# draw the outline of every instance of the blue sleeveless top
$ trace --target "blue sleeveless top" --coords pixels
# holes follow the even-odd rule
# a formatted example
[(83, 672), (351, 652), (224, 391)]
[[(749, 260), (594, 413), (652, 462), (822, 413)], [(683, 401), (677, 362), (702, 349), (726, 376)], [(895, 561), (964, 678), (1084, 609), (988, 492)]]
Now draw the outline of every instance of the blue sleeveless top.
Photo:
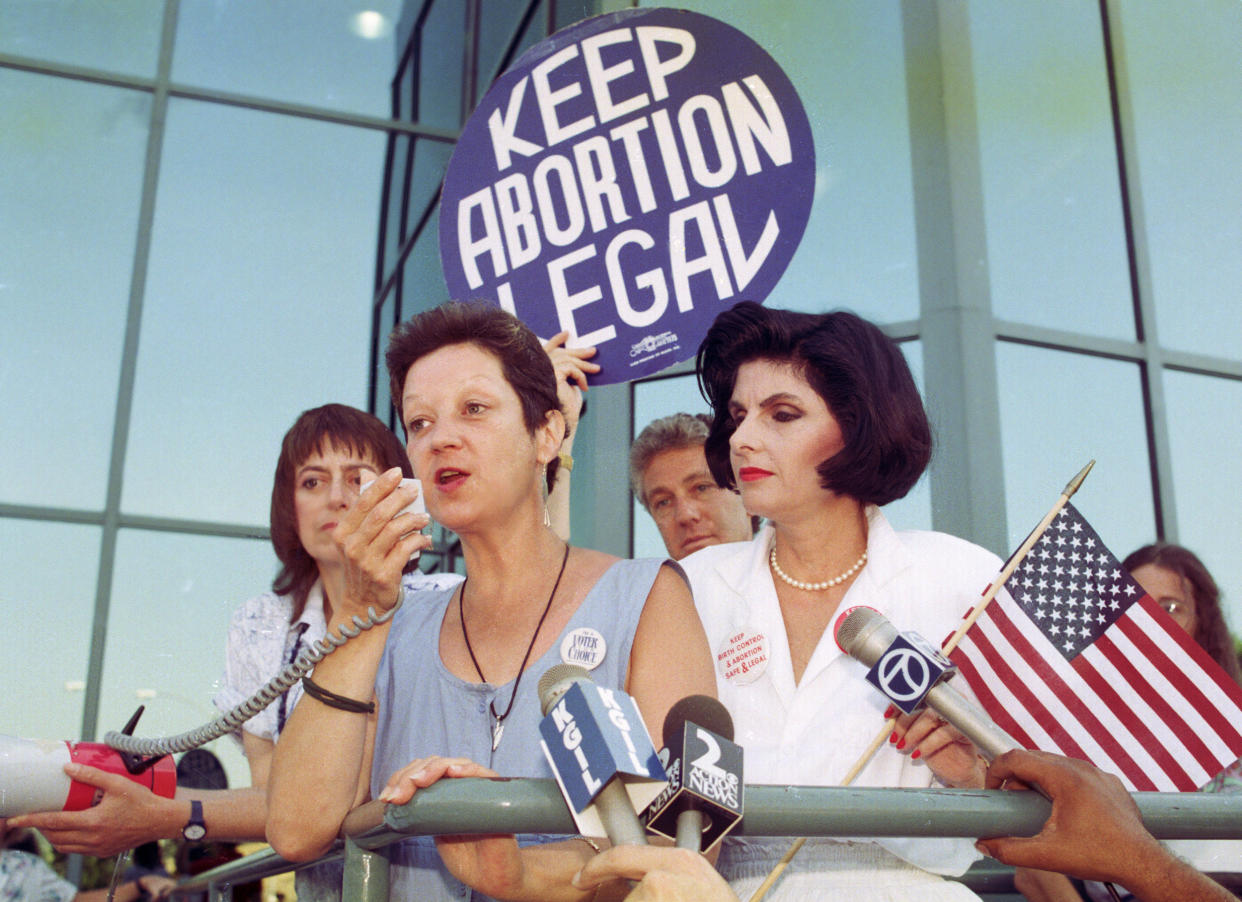
[[(443, 618), (456, 587), (408, 594), (394, 618), (377, 676), (378, 724), (371, 779), (372, 798), (377, 795), (394, 772), (417, 758), (433, 755), (466, 757), (507, 777), (552, 778), (552, 773), (540, 747), (539, 723), (542, 719), (537, 690), (538, 680), (549, 667), (562, 663), (561, 647), (568, 635), (586, 627), (604, 636), (604, 657), (590, 673), (598, 685), (624, 689), (634, 633), (648, 595), (664, 561), (657, 559), (617, 561), (599, 578), (549, 649), (529, 665), (522, 677), (498, 749), (493, 753), (490, 702), (502, 713), (509, 704), (514, 682), (499, 685), (466, 682), (449, 672), (439, 656), (438, 645)], [(431, 837), (415, 837), (390, 846), (390, 898), (429, 900), (489, 900), (454, 878), (444, 867)], [(559, 836), (525, 834), (517, 837), (520, 845), (556, 841)]]

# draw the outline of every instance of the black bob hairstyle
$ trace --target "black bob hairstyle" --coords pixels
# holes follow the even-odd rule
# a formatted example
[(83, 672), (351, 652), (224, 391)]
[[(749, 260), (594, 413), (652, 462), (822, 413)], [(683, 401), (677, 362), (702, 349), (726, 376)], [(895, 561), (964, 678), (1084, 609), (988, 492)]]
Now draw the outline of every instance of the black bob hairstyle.
[(718, 484), (726, 488), (736, 487), (730, 460), (730, 439), (734, 429), (728, 408), (740, 366), (755, 359), (792, 365), (824, 401), (843, 432), (844, 448), (816, 468), (824, 488), (867, 504), (883, 505), (905, 496), (918, 481), (930, 461), (932, 446), (931, 428), (908, 365), (896, 344), (873, 324), (847, 311), (813, 314), (768, 308), (747, 300), (720, 314), (710, 327), (698, 351), (697, 368), (700, 390), (715, 412), (705, 445), (708, 466)]

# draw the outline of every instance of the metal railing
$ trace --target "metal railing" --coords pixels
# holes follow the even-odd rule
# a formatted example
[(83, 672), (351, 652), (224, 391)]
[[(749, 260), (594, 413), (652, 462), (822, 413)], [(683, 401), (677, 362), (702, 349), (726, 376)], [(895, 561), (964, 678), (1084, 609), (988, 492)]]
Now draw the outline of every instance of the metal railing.
[[(181, 882), (174, 895), (208, 891), (211, 902), (231, 900), (233, 886), (329, 860), (345, 859), (343, 902), (381, 902), (388, 899), (388, 870), (383, 848), (410, 835), (493, 833), (577, 833), (573, 820), (554, 781), (529, 779), (445, 779), (419, 791), (410, 802), (398, 806), (372, 801), (357, 808), (347, 816), (335, 849), (313, 862), (295, 864), (266, 849)], [(1032, 835), (1040, 830), (1050, 811), (1050, 803), (1035, 792), (748, 785), (745, 790), (745, 818), (733, 833), (754, 836), (874, 837), (885, 836), (918, 837)], [(1148, 830), (1159, 839), (1242, 839), (1242, 796), (1198, 793), (1133, 793)], [(978, 879), (989, 880), (989, 868), (984, 868)]]

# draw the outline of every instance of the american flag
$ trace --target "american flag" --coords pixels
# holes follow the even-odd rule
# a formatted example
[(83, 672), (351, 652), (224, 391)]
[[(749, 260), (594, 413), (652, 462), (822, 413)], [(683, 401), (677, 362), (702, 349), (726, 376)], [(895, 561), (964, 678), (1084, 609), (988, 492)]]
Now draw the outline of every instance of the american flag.
[(950, 656), (995, 722), (1026, 746), (1085, 760), (1120, 777), (1131, 791), (1194, 791), (1242, 755), (1242, 690), (1136, 583), (1073, 506), (1066, 505)]

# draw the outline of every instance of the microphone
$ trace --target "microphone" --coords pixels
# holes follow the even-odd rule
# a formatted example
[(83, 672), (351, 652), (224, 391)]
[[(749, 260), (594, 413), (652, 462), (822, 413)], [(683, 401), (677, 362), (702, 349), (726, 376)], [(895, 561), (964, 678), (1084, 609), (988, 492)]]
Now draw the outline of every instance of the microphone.
[(664, 787), (664, 772), (634, 700), (623, 691), (596, 686), (585, 669), (572, 665), (554, 665), (539, 680), (538, 692), (544, 717), (540, 724), (541, 745), (582, 835), (606, 835), (614, 845), (646, 845), (646, 833), (636, 813)]
[(906, 713), (912, 713), (925, 704), (969, 738), (989, 762), (1005, 751), (1022, 748), (1021, 744), (994, 723), (986, 712), (943, 681), (957, 672), (955, 666), (924, 638), (913, 632), (899, 633), (882, 614), (869, 607), (858, 606), (848, 610), (838, 619), (834, 633), (838, 648), (871, 668), (866, 678)]
[(173, 798), (176, 790), (176, 772), (172, 758), (165, 756), (138, 774), (131, 773), (119, 753), (101, 743), (60, 740), (33, 740), (0, 735), (0, 819), (35, 812), (84, 810), (95, 803), (97, 788), (71, 779), (63, 770), (65, 764), (75, 762), (124, 776), (166, 798)]
[(649, 806), (644, 815), (650, 831), (675, 839), (676, 846), (697, 852), (710, 851), (721, 838), (741, 820), (743, 807), (742, 748), (732, 742), (733, 724), (728, 711), (719, 701), (708, 696), (692, 695), (680, 700), (668, 711), (663, 726), (665, 748), (661, 755), (670, 784)]

